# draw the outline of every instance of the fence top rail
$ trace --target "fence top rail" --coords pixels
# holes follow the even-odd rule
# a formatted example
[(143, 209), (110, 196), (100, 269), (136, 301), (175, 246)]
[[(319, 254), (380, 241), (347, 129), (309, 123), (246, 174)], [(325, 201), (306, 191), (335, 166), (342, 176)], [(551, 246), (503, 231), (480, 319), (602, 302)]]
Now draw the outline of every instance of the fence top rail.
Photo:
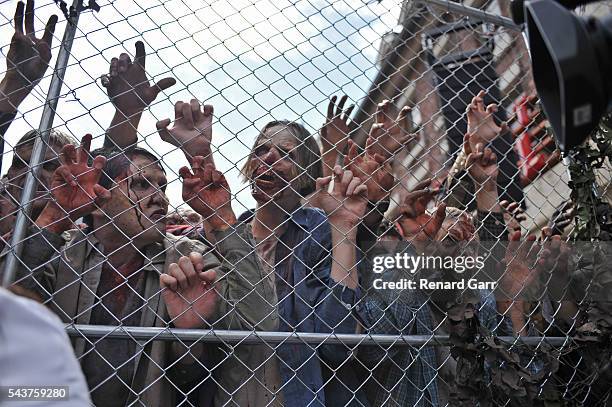
[[(316, 344), (369, 345), (418, 346), (424, 345), (447, 346), (451, 344), (449, 335), (392, 335), (346, 334), (291, 332), (249, 331), (202, 329), (183, 329), (156, 327), (145, 327), (71, 324), (66, 326), (67, 334), (72, 337), (103, 338), (107, 339), (126, 338), (138, 340), (148, 340), (173, 341), (178, 340), (204, 342), (208, 343), (257, 344), (265, 343), (272, 344), (280, 343), (295, 344)], [(552, 346), (564, 347), (573, 342), (570, 337), (543, 337), (529, 336), (523, 337), (501, 336), (497, 339), (507, 343), (523, 344), (532, 346), (545, 343)]]
[(417, 3), (437, 6), (446, 9), (451, 12), (455, 12), (465, 16), (475, 18), (484, 22), (493, 24), (517, 31), (521, 31), (522, 27), (509, 18), (495, 14), (487, 12), (483, 10), (447, 0), (417, 0)]

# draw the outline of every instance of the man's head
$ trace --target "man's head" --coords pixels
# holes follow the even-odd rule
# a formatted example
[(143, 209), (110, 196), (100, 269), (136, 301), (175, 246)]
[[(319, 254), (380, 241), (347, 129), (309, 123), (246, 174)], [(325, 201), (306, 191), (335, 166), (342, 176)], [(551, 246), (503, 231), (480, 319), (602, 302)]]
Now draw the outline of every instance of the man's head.
[(441, 228), (438, 232), (436, 238), (437, 241), (441, 241), (449, 238), (455, 241), (471, 241), (475, 236), (475, 229), (473, 217), (465, 211), (455, 207), (446, 207), (446, 216)]
[(167, 181), (165, 172), (158, 158), (144, 148), (134, 147), (124, 152), (113, 149), (100, 149), (92, 152), (91, 156), (103, 155), (107, 160), (99, 184), (111, 192), (111, 199), (85, 219), (85, 223), (95, 231), (99, 228), (111, 224), (115, 227), (111, 229), (113, 234), (117, 233), (117, 241), (121, 241), (128, 237), (138, 247), (143, 247), (149, 244), (162, 241), (165, 234), (166, 220), (168, 209), (168, 199), (165, 193)]
[[(36, 219), (46, 204), (49, 197), (48, 190), (54, 171), (60, 166), (58, 155), (63, 147), (68, 144), (78, 144), (74, 138), (54, 129), (50, 130), (49, 143), (41, 167), (38, 179), (37, 192), (32, 203), (32, 211), (31, 218)], [(24, 135), (15, 146), (13, 159), (5, 177), (6, 181), (6, 195), (16, 203), (20, 202), (21, 195), (30, 166), (30, 161), (35, 140), (38, 134), (34, 129)]]
[(252, 194), (258, 204), (264, 204), (273, 200), (282, 207), (288, 209), (299, 202), (300, 197), (308, 195), (315, 190), (316, 179), (322, 176), (322, 167), (319, 147), (316, 141), (301, 124), (287, 121), (273, 121), (264, 126), (258, 137), (245, 165), (242, 170), (243, 177), (247, 182), (251, 182)]
[[(436, 241), (440, 242), (441, 248), (448, 256), (467, 255), (466, 250), (474, 248), (474, 241), (478, 238), (475, 227), (473, 217), (465, 211), (455, 207), (446, 207), (446, 216), (439, 231), (436, 236)], [(470, 245), (467, 243), (473, 243)]]

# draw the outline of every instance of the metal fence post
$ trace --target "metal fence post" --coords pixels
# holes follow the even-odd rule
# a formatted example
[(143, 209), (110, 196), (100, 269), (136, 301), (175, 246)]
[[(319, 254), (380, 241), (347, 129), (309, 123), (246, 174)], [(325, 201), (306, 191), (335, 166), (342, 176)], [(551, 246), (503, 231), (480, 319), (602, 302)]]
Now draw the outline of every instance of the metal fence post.
[(23, 247), (22, 245), (29, 223), (29, 217), (31, 209), (31, 201), (36, 189), (36, 185), (40, 170), (40, 165), (44, 158), (49, 141), (51, 128), (53, 123), (59, 98), (63, 84), (65, 74), (77, 28), (77, 24), (82, 6), (82, 0), (74, 0), (72, 7), (75, 12), (68, 18), (50, 85), (47, 95), (38, 130), (39, 136), (35, 140), (30, 161), (30, 171), (26, 179), (20, 202), (20, 206), (11, 240), (10, 250), (4, 270), (2, 282), (2, 286), (8, 287), (13, 281)]

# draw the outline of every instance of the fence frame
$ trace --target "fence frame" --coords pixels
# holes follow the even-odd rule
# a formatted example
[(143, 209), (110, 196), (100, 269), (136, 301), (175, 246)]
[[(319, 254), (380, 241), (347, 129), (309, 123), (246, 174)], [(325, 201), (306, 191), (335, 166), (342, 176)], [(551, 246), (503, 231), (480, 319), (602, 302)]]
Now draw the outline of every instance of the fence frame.
[(60, 44), (60, 48), (42, 113), (38, 131), (39, 136), (35, 140), (29, 165), (30, 169), (27, 176), (22, 193), (14, 230), (11, 238), (10, 247), (6, 262), (1, 286), (6, 287), (12, 284), (19, 262), (19, 258), (23, 249), (22, 245), (28, 228), (32, 200), (37, 188), (36, 184), (40, 173), (41, 164), (45, 156), (50, 137), (50, 130), (53, 124), (57, 107), (64, 81), (66, 70), (71, 54), (72, 47), (76, 33), (83, 0), (73, 0), (72, 11), (67, 19), (64, 34)]

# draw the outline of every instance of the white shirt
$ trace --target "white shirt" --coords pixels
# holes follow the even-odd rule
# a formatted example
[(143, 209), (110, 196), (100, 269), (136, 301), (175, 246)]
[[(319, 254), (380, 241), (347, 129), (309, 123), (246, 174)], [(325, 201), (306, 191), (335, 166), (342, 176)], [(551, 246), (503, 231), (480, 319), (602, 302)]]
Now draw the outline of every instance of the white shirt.
[(28, 402), (27, 406), (51, 406), (58, 405), (72, 407), (91, 406), (88, 388), (80, 366), (75, 357), (71, 344), (60, 319), (44, 306), (32, 300), (15, 295), (0, 287), (0, 386), (68, 386), (69, 399), (57, 402), (46, 401)]

